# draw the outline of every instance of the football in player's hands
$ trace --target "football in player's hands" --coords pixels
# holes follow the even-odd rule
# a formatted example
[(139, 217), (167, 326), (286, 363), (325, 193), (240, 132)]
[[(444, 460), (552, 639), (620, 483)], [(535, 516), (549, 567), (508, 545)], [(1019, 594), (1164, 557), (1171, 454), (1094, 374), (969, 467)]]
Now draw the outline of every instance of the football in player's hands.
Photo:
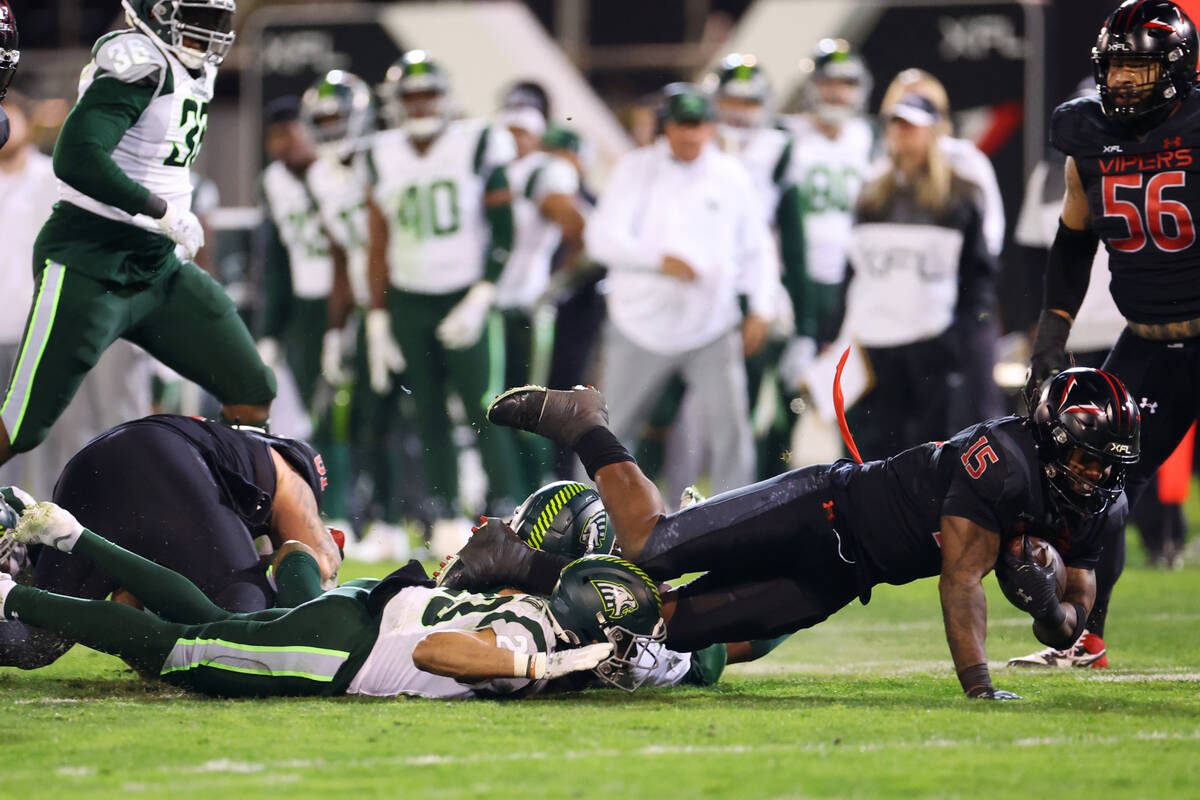
[(1056, 549), (1050, 542), (1035, 536), (1023, 536), (1012, 539), (1008, 544), (1009, 554), (1019, 562), (1036, 564), (1044, 568), (1052, 568), (1055, 576), (1057, 597), (1061, 600), (1066, 588), (1067, 577), (1065, 564), (1061, 556)]

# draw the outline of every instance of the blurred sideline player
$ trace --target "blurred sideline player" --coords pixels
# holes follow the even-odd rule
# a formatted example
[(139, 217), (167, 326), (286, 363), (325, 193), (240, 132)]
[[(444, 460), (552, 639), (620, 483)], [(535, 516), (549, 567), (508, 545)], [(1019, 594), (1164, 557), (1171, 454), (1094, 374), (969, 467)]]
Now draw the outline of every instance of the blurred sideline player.
[[(0, 101), (2, 101), (15, 74), (20, 60), (19, 36), (15, 17), (7, 0), (0, 0)], [(10, 136), (9, 121), (4, 108), (0, 105), (0, 148), (4, 147)]]
[(409, 51), (389, 71), (383, 90), (401, 119), (400, 126), (380, 133), (367, 151), (370, 301), (367, 317), (367, 350), (372, 388), (386, 392), (393, 372), (404, 370), (404, 385), (414, 401), (429, 499), (423, 515), (434, 523), (433, 538), (447, 538), (437, 549), (451, 553), (465, 530), (459, 496), (458, 458), (446, 402), (452, 394), (458, 397), (479, 447), (489, 480), (488, 493), (491, 506), (510, 507), (525, 491), (520, 460), (512, 433), (487, 430), (484, 405), (500, 389), (503, 378), (503, 333), (498, 316), (492, 316), (498, 282), (513, 245), (512, 195), (505, 169), (516, 153), (509, 131), (478, 119), (450, 119), (449, 82), (442, 68), (422, 51)]
[(4, 535), (25, 543), (42, 543), (108, 570), (133, 589), (161, 616), (133, 611), (118, 603), (71, 598), (15, 584), (7, 575), (0, 575), (0, 609), (8, 619), (21, 619), (126, 660), (142, 674), (189, 690), (217, 696), (328, 696), (346, 694), (451, 698), (509, 695), (519, 697), (546, 689), (548, 681), (585, 670), (628, 691), (638, 686), (624, 683), (630, 662), (664, 635), (659, 593), (641, 570), (617, 557), (599, 556), (577, 560), (564, 569), (549, 600), (514, 594), (464, 594), (435, 588), (416, 561), (382, 580), (360, 579), (324, 593), (293, 608), (275, 608), (248, 614), (231, 614), (214, 605), (184, 577), (113, 544), (84, 527), (67, 511), (48, 502), (26, 509), (15, 529)]
[(122, 0), (131, 28), (100, 38), (80, 79), (79, 99), (63, 127), (55, 149), (54, 166), (60, 181), (60, 200), (35, 243), (34, 269), (37, 289), (19, 357), (1, 409), (0, 462), (40, 443), (100, 354), (117, 338), (127, 338), (222, 401), (224, 418), (250, 423), (265, 421), (275, 392), (274, 374), (263, 363), (243, 322), (220, 286), (196, 266), (175, 256), (176, 244), (190, 257), (203, 245), (200, 223), (189, 210), (192, 190), (189, 171), (202, 142), (217, 69), (232, 44), (233, 0), (204, 0), (163, 6), (150, 0)]
[[(253, 540), (266, 535), (277, 552), (287, 539), (305, 543), (314, 562), (310, 590), (335, 586), (340, 560), (338, 547), (319, 515), (327, 475), (319, 454), (304, 442), (272, 436), (253, 429), (236, 430), (217, 423), (183, 416), (157, 415), (124, 423), (96, 438), (67, 463), (54, 490), (54, 501), (122, 547), (184, 575), (218, 606), (233, 612), (251, 612), (275, 606), (278, 598)], [(112, 594), (128, 604), (138, 604), (137, 590), (103, 567), (49, 548), (33, 548), (28, 579), (33, 587), (67, 595), (98, 600)], [(52, 663), (74, 643), (69, 639), (13, 621), (0, 624), (0, 664), (30, 669)], [(0, 543), (19, 550), (24, 547), (7, 536)], [(292, 569), (277, 560), (278, 569)], [(12, 560), (23, 561), (17, 551)]]
[[(1051, 144), (1067, 156), (1060, 220), (1047, 263), (1045, 294), (1031, 356), (1028, 390), (1067, 365), (1066, 343), (1089, 284), (1096, 247), (1103, 240), (1109, 256), (1110, 291), (1127, 324), (1106, 361), (1104, 368), (1126, 382), (1143, 411), (1143, 456), (1129, 477), (1128, 496), (1135, 505), (1160, 466), (1177, 447), (1197, 417), (1197, 338), (1200, 334), (1200, 258), (1194, 221), (1200, 210), (1196, 171), (1200, 168), (1195, 149), (1200, 100), (1196, 87), (1198, 37), (1193, 23), (1178, 5), (1166, 0), (1128, 0), (1111, 13), (1101, 29), (1091, 57), (1099, 96), (1074, 99), (1056, 108), (1051, 120)], [(1103, 639), (1110, 597), (1126, 561), (1124, 532), (1107, 541), (1097, 574), (1097, 601), (1086, 628)]]
[[(505, 386), (547, 382), (554, 332), (546, 307), (556, 255), (560, 260), (557, 269), (572, 270), (583, 249), (584, 219), (575, 202), (581, 185), (578, 171), (570, 161), (542, 150), (541, 145), (547, 124), (538, 109), (528, 105), (500, 109), (495, 122), (508, 128), (516, 145), (516, 158), (507, 169), (509, 183), (512, 189), (515, 230), (513, 249), (498, 282), (496, 303), (504, 322), (505, 362)], [(538, 482), (553, 469), (546, 441), (534, 436), (521, 447), (526, 479)]]
[[(595, 482), (624, 555), (657, 580), (710, 570), (664, 600), (668, 648), (688, 651), (718, 641), (767, 638), (817, 624), (858, 597), (865, 603), (877, 583), (903, 584), (938, 574), (947, 639), (962, 688), (969, 698), (1008, 699), (1014, 696), (992, 687), (986, 659), (986, 597), (980, 580), (996, 566), (1010, 602), (1033, 617), (1035, 636), (1048, 646), (1065, 647), (1077, 639), (1095, 599), (1095, 569), (1103, 542), (1123, 525), (1128, 512), (1122, 491), (1126, 467), (1136, 462), (1139, 446), (1139, 408), (1117, 380), (1107, 373), (1081, 368), (1064, 372), (1045, 384), (1031, 418), (1007, 417), (975, 424), (946, 441), (920, 445), (883, 461), (812, 466), (724, 494), (667, 516), (660, 494), (608, 428), (603, 395), (588, 388), (562, 392), (527, 386), (507, 391), (489, 406), (490, 421), (534, 431), (572, 446)], [(561, 567), (561, 559), (535, 551), (494, 525), (487, 536), (473, 538), (460, 554), (460, 574), (513, 582), (523, 588), (538, 588)], [(1054, 570), (1014, 559), (1006, 544), (1025, 533), (1048, 539), (1064, 557), (1068, 583), (1060, 601)]]
[[(36, 449), (19, 455), (0, 468), (0, 485), (17, 484), (43, 496), (48, 496), (63, 465), (94, 436), (124, 420), (144, 416), (150, 412), (150, 376), (147, 368), (149, 359), (135, 346), (124, 341), (113, 343), (86, 377), (45, 441)], [(0, 250), (0, 294), (22, 308), (33, 298), (34, 284), (30, 266), (36, 234), (49, 215), (59, 193), (50, 158), (40, 153), (30, 140), (29, 102), (15, 93), (7, 98), (11, 137), (6, 147), (0, 151), (0, 218), (6, 221), (4, 243)], [(19, 354), (25, 319), (17, 315), (7, 315), (0, 322), (0, 374), (10, 374)]]
[(307, 126), (300, 120), (299, 100), (285, 96), (267, 105), (265, 150), (271, 160), (261, 175), (265, 245), (263, 321), (259, 348), (268, 363), (275, 363), (280, 349), (299, 391), (301, 402), (314, 424), (313, 443), (328, 456), (331, 468), (340, 476), (329, 491), (327, 511), (332, 518), (346, 519), (347, 457), (345, 440), (338, 442), (333, 433), (333, 393), (327, 381), (322, 381), (322, 338), (332, 318), (343, 317), (350, 298), (345, 249), (331, 239), (317, 204), (318, 193), (310, 183), (311, 173), (319, 162), (316, 146)]
[(321, 374), (333, 389), (334, 423), (338, 437), (344, 431), (350, 442), (349, 486), (357, 486), (365, 476), (369, 490), (358, 532), (362, 540), (351, 547), (354, 557), (371, 561), (408, 558), (408, 532), (399, 526), (401, 515), (399, 491), (399, 417), (395, 412), (401, 387), (396, 381), (381, 395), (370, 384), (365, 337), (364, 314), (369, 305), (368, 275), (367, 190), (362, 167), (363, 156), (375, 133), (376, 113), (373, 92), (362, 78), (342, 70), (334, 70), (321, 77), (301, 97), (300, 114), (317, 145), (318, 159), (310, 166), (306, 178), (327, 235), (346, 255), (333, 261), (335, 296), (331, 296), (330, 312), (320, 351)]

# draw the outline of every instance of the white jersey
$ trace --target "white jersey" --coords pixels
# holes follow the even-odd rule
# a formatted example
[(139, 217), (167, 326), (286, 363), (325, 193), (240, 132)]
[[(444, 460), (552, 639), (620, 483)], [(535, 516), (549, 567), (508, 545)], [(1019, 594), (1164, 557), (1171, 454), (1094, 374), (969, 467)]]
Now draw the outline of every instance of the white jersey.
[(366, 187), (359, 172), (341, 161), (334, 152), (325, 152), (307, 171), (306, 180), (312, 195), (316, 202), (325, 231), (346, 253), (349, 278), (353, 296), (360, 305), (367, 305), (369, 298), (367, 270), (368, 256), (368, 227), (366, 201)]
[(529, 655), (553, 650), (555, 639), (548, 601), (532, 596), (459, 593), (437, 588), (409, 587), (398, 593), (384, 607), (378, 637), (370, 653), (347, 688), (346, 693), (388, 697), (402, 694), (433, 698), (462, 698), (487, 694), (509, 694), (523, 689), (540, 690), (546, 682), (519, 678), (500, 678), (469, 684), (421, 670), (413, 663), (413, 652), (424, 639), (433, 633), (493, 630), (498, 647)]
[[(13, 307), (27, 307), (33, 305), (34, 283), (31, 265), (35, 239), (50, 214), (58, 193), (57, 180), (53, 174), (52, 160), (29, 145), (25, 154), (26, 164), (20, 172), (12, 173), (0, 170), (0, 219), (4, 220), (4, 242), (0, 250), (0, 296), (5, 296)], [(17, 344), (22, 340), (26, 319), (22, 314), (8, 314), (0, 318), (0, 344)]]
[(988, 251), (992, 256), (999, 256), (1003, 249), (1006, 221), (1003, 202), (994, 168), (989, 158), (970, 140), (944, 136), (939, 138), (939, 145), (952, 169), (962, 177), (975, 184), (981, 191), (982, 228)]
[(515, 144), (507, 129), (491, 128), (485, 120), (458, 120), (450, 122), (424, 154), (418, 154), (405, 130), (395, 129), (379, 133), (367, 152), (372, 197), (388, 222), (389, 237), (388, 254), (390, 285), (401, 290), (429, 294), (449, 294), (466, 288), (483, 278), (485, 257), (490, 237), (483, 201), (487, 179), (494, 169), (507, 165), (515, 155)]
[(803, 200), (806, 275), (809, 279), (822, 284), (840, 284), (844, 279), (848, 244), (857, 198), (868, 172), (874, 136), (869, 123), (862, 118), (850, 118), (843, 123), (836, 138), (831, 140), (804, 115), (784, 118), (795, 139), (791, 158), (792, 182), (799, 186)]
[(328, 296), (332, 288), (333, 266), (328, 242), (314, 197), (302, 178), (296, 175), (280, 161), (274, 161), (263, 171), (262, 186), (268, 212), (288, 253), (293, 295), (303, 299), (320, 299)]
[(848, 257), (855, 271), (847, 295), (844, 330), (860, 344), (869, 347), (894, 347), (936, 337), (950, 326), (958, 299), (960, 260), (964, 239), (962, 231), (930, 224), (904, 224), (881, 222), (854, 225), (848, 246)]
[[(194, 77), (177, 57), (161, 47), (159, 42), (135, 30), (121, 30), (102, 38), (94, 48), (93, 59), (83, 70), (79, 83), (79, 97), (97, 80), (115, 80), (132, 85), (156, 84), (155, 96), (138, 120), (125, 134), (111, 154), (113, 161), (129, 178), (178, 208), (190, 209), (192, 197), (190, 167), (198, 154), (208, 121), (208, 105), (213, 96), (216, 67), (206, 63)], [(100, 216), (134, 225), (156, 233), (160, 232), (156, 220), (141, 214), (134, 216), (88, 197), (65, 183), (59, 182), (60, 199)]]
[(579, 190), (579, 176), (573, 165), (564, 159), (538, 150), (510, 163), (507, 172), (512, 191), (515, 233), (513, 250), (499, 280), (496, 305), (502, 309), (531, 309), (549, 285), (552, 258), (561, 241), (561, 228), (541, 214), (540, 208), (547, 196), (558, 194), (574, 197)]
[(743, 128), (719, 124), (717, 139), (722, 151), (737, 158), (750, 175), (761, 196), (762, 208), (770, 225), (774, 228), (776, 213), (782, 193), (790, 184), (794, 177), (789, 166), (793, 149), (791, 134), (772, 127)]

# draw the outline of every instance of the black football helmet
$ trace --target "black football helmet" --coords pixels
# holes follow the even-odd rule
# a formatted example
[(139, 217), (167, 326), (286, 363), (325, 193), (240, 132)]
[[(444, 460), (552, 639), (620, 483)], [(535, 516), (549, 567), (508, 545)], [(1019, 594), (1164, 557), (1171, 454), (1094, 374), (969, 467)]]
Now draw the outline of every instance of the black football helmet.
[[(1092, 53), (1094, 75), (1105, 115), (1134, 135), (1140, 135), (1164, 121), (1176, 105), (1185, 99), (1196, 84), (1198, 41), (1194, 24), (1179, 6), (1168, 0), (1125, 0), (1104, 23)], [(1108, 82), (1109, 69), (1114, 60), (1160, 66), (1157, 78), (1145, 83), (1110, 86)]]
[[(1031, 417), (1034, 437), (1051, 499), (1058, 509), (1086, 517), (1102, 514), (1124, 489), (1126, 468), (1138, 461), (1140, 450), (1140, 411), (1117, 377), (1100, 370), (1085, 368), (1071, 368), (1045, 382)], [(1099, 478), (1089, 478), (1071, 467), (1072, 458), (1093, 461), (1100, 470)]]
[(608, 523), (607, 513), (598, 492), (584, 484), (570, 481), (561, 481), (544, 486), (533, 493), (517, 508), (509, 524), (513, 531), (530, 547), (576, 559), (589, 554), (611, 554), (615, 547), (615, 535)]
[(0, 101), (4, 98), (10, 83), (16, 72), (20, 58), (19, 41), (15, 17), (7, 1), (0, 0)]

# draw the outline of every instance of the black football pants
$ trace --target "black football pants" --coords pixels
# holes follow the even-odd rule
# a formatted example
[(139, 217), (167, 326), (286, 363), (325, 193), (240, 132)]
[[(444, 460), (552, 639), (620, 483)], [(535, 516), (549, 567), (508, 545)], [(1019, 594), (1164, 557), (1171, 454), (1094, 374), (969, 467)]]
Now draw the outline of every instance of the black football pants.
[(668, 624), (667, 647), (684, 653), (715, 643), (771, 638), (816, 625), (859, 595), (853, 558), (831, 519), (832, 500), (827, 465), (795, 470), (718, 496), (665, 517), (655, 526), (637, 561), (652, 577), (662, 580), (701, 570), (707, 573), (678, 590), (676, 612)]

